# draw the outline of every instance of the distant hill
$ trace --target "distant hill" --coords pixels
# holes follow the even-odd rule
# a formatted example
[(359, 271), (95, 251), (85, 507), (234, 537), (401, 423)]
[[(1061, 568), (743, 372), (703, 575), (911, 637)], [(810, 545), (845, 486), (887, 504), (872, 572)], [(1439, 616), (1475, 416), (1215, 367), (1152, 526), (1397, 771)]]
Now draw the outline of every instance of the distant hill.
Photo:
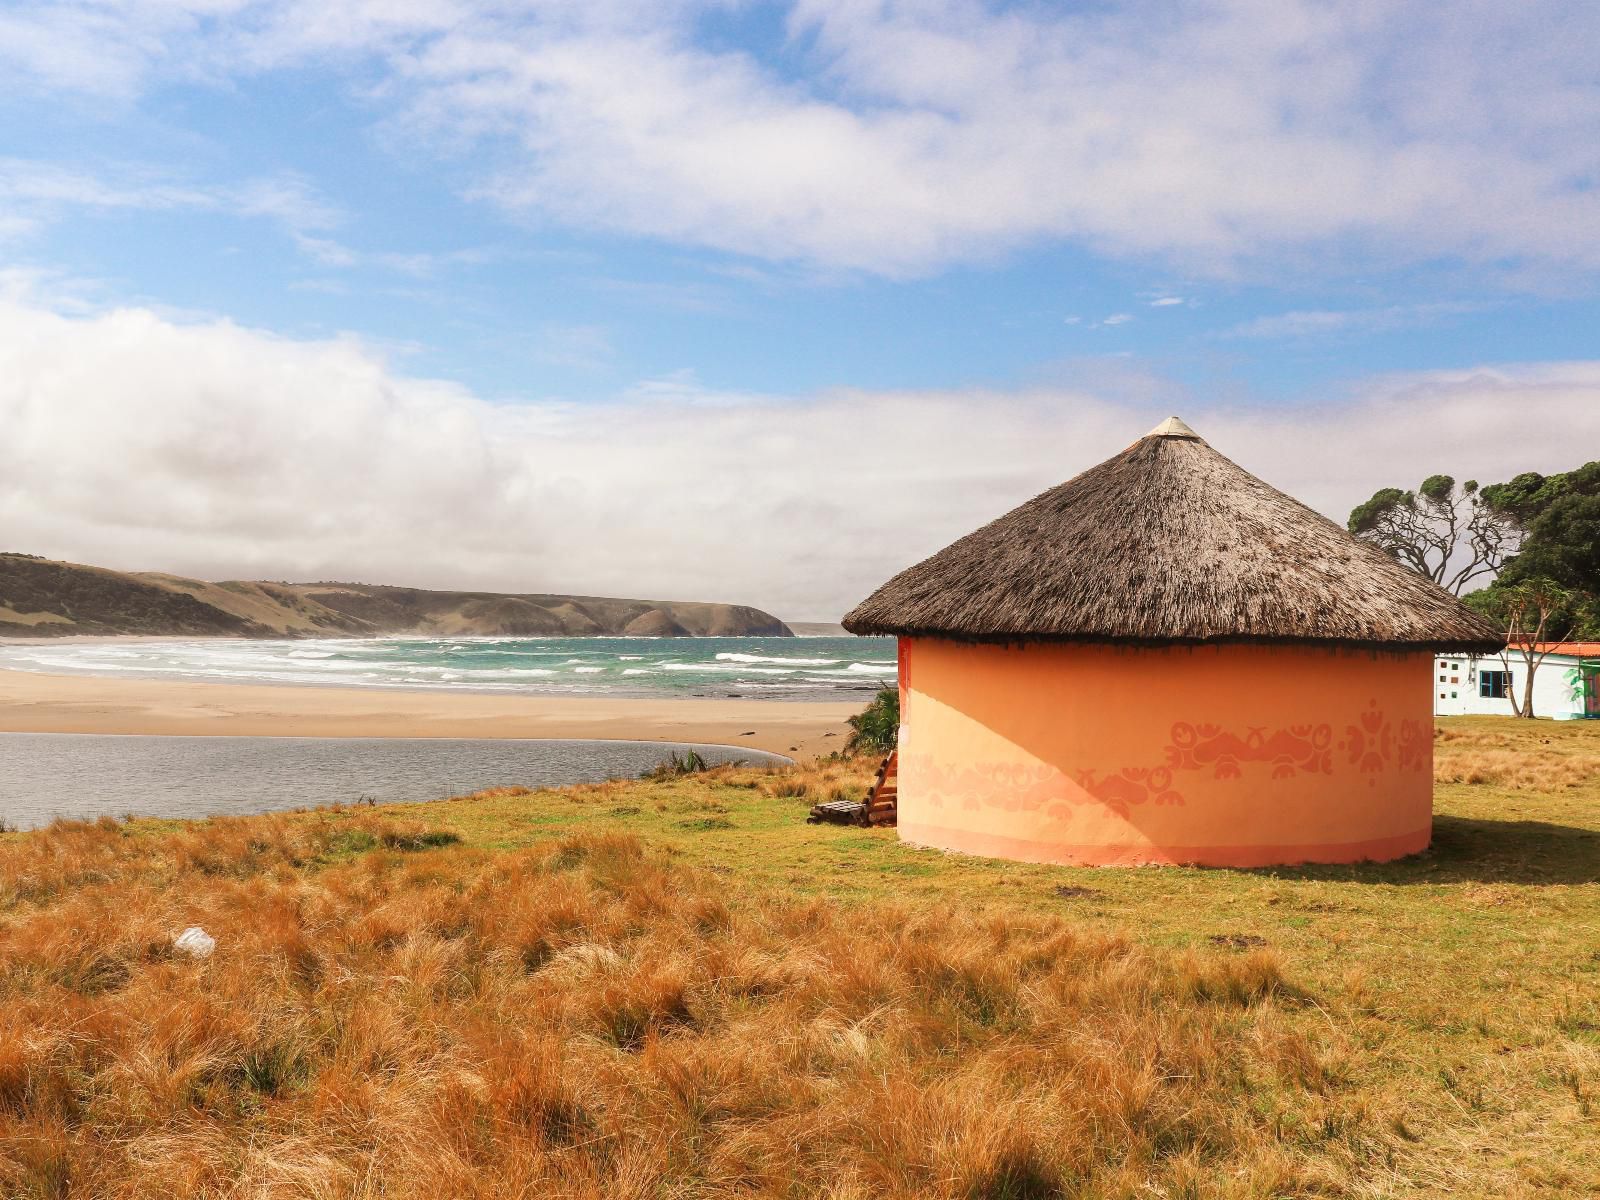
[(0, 636), (111, 635), (284, 637), (431, 634), (443, 636), (794, 636), (788, 626), (773, 615), (747, 606), (701, 602), (638, 600), (553, 594), (438, 591), (355, 583), (210, 582), (160, 573), (128, 573), (23, 555), (0, 553)]

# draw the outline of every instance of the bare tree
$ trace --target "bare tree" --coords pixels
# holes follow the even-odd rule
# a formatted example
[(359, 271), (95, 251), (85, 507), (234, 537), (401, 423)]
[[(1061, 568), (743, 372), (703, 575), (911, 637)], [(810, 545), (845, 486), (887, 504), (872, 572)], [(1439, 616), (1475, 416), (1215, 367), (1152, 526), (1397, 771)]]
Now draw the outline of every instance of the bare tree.
[[(1548, 643), (1552, 624), (1565, 618), (1579, 598), (1579, 594), (1548, 579), (1535, 579), (1509, 586), (1498, 586), (1473, 594), (1467, 601), (1475, 608), (1506, 626), (1507, 644), (1499, 656), (1509, 679), (1507, 692), (1515, 717), (1534, 718), (1534, 683), (1536, 672), (1556, 646), (1552, 644), (1541, 650), (1540, 645)], [(1517, 697), (1511, 655), (1517, 652), (1525, 666), (1521, 698)]]
[(1425, 480), (1415, 492), (1386, 487), (1350, 513), (1348, 530), (1380, 547), (1405, 565), (1457, 595), (1476, 578), (1497, 574), (1504, 562), (1519, 550), (1524, 530), (1517, 518), (1490, 502), (1473, 479), (1458, 486), (1452, 476), (1434, 475)]

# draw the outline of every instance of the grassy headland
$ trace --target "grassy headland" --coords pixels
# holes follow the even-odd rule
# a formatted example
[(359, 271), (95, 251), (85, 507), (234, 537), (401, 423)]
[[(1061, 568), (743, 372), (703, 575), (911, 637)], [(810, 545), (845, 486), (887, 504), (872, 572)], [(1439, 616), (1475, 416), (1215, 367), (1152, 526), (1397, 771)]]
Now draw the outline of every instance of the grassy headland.
[(212, 582), (155, 572), (133, 573), (0, 551), (0, 637), (108, 636), (349, 637), (394, 635), (469, 636), (791, 636), (791, 630), (776, 616), (748, 606), (721, 603), (639, 600), (561, 594), (440, 591), (358, 583)]
[[(1401, 864), (1260, 871), (1071, 869), (1010, 864), (909, 849), (888, 832), (804, 825), (815, 799), (859, 792), (872, 768), (866, 761), (769, 772), (740, 769), (531, 793), (506, 791), (430, 805), (179, 824), (103, 822), (0, 837), (0, 1193), (9, 1196), (1191, 1196), (1586, 1195), (1600, 1180), (1600, 728), (1465, 718), (1440, 724), (1435, 848)], [(171, 935), (194, 923), (218, 937), (215, 956), (196, 962), (174, 952)]]

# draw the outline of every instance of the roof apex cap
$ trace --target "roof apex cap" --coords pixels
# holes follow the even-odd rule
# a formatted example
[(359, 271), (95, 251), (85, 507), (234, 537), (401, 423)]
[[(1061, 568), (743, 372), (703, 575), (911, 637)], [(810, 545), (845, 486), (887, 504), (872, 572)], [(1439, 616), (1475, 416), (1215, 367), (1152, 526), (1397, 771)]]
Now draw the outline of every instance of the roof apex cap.
[(1159, 424), (1146, 435), (1146, 437), (1157, 437), (1176, 438), (1200, 441), (1204, 440), (1189, 426), (1177, 416), (1171, 416)]

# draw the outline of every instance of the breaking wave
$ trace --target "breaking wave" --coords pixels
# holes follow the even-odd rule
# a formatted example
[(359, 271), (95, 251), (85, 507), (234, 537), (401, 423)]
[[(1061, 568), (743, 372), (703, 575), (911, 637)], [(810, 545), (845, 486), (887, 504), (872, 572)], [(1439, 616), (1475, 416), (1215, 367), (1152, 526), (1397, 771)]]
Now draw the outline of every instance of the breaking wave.
[(807, 638), (799, 655), (772, 638), (433, 638), (410, 636), (383, 639), (319, 638), (266, 640), (184, 639), (125, 642), (64, 641), (0, 643), (0, 668), (34, 672), (371, 689), (473, 690), (497, 693), (733, 697), (747, 695), (773, 699), (865, 698), (896, 673), (892, 639)]

